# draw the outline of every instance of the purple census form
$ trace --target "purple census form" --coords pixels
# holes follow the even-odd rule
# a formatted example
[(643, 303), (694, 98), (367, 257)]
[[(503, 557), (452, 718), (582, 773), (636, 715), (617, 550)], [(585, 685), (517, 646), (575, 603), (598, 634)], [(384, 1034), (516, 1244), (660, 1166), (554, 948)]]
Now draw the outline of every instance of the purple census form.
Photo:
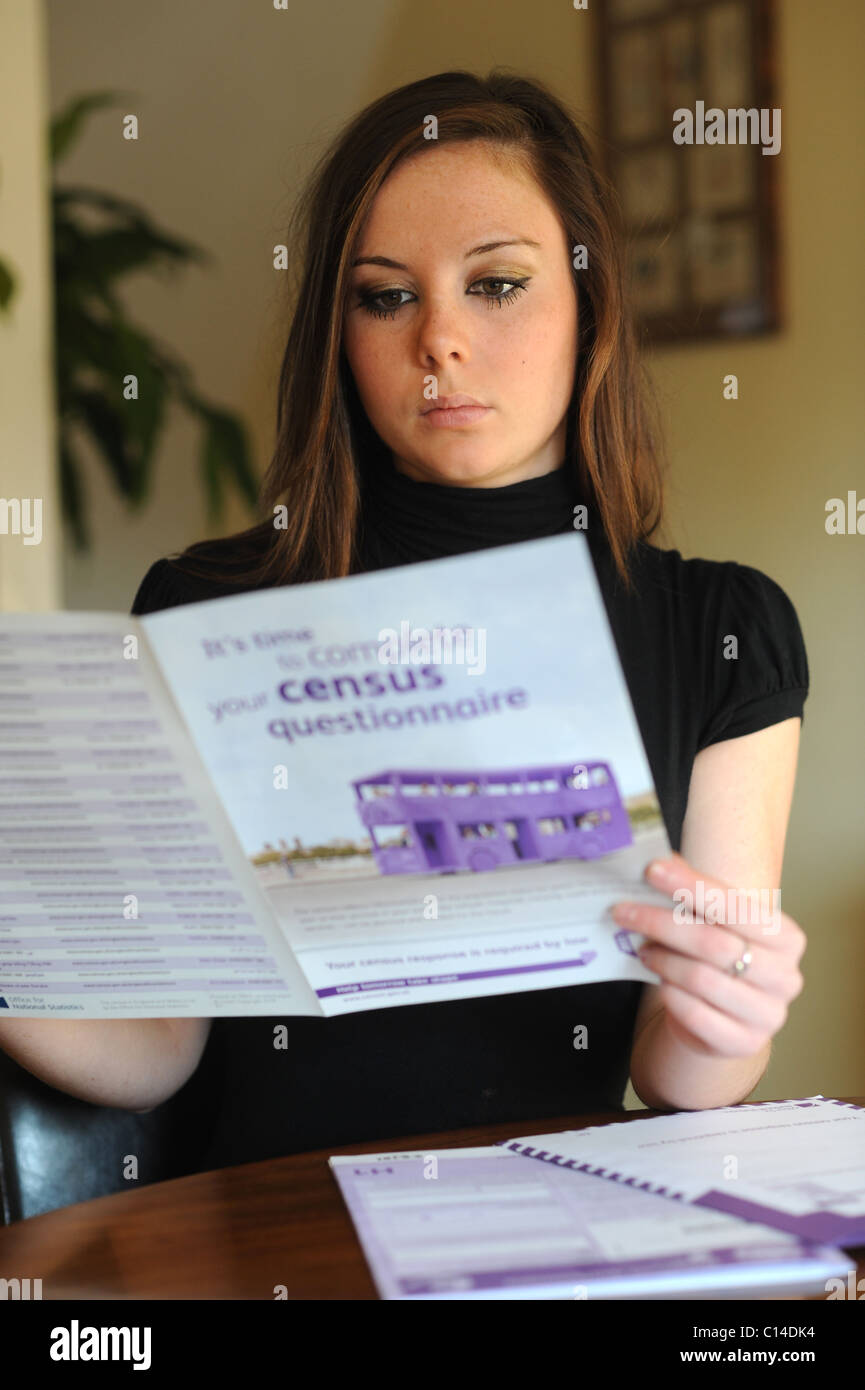
[(833, 1248), (816, 1246), (765, 1227), (718, 1213), (673, 1207), (662, 1198), (527, 1160), (502, 1147), (490, 1147), (409, 1153), (343, 1156), (329, 1160), (380, 1294), (385, 1299), (525, 1299), (766, 1297), (782, 1293), (823, 1292), (827, 1279), (844, 1275), (850, 1258)]
[(756, 1103), (654, 1117), (580, 1130), (516, 1138), (506, 1142), (509, 1150), (582, 1178), (588, 1175), (655, 1194), (669, 1200), (763, 1224), (808, 1241), (858, 1248), (865, 1242), (865, 1111), (851, 1102), (819, 1096)]

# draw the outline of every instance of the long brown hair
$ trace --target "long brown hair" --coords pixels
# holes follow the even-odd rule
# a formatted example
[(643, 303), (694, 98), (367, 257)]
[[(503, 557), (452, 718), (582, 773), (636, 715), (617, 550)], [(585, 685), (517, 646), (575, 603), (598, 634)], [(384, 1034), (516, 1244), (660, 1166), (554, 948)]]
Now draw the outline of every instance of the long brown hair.
[[(289, 293), (294, 306), (279, 379), (276, 445), (259, 498), (267, 516), (259, 524), (228, 538), (191, 545), (177, 563), (188, 572), (226, 583), (271, 584), (344, 576), (356, 565), (361, 496), (366, 473), (384, 448), (365, 415), (341, 343), (341, 327), (358, 238), (378, 189), (399, 161), (430, 147), (423, 130), (431, 115), (437, 118), (437, 143), (483, 139), (502, 155), (523, 160), (559, 213), (571, 245), (587, 247), (587, 267), (574, 271), (579, 301), (579, 343), (574, 392), (568, 412), (565, 463), (602, 524), (619, 575), (630, 589), (629, 562), (638, 541), (648, 539), (661, 522), (663, 484), (657, 407), (641, 361), (625, 288), (622, 228), (616, 195), (598, 169), (574, 117), (540, 82), (496, 68), (485, 79), (464, 70), (441, 73), (402, 86), (377, 99), (353, 118), (316, 166), (296, 206), (286, 246), (296, 258), (296, 281)], [(274, 527), (274, 509), (287, 521), (283, 529)]]

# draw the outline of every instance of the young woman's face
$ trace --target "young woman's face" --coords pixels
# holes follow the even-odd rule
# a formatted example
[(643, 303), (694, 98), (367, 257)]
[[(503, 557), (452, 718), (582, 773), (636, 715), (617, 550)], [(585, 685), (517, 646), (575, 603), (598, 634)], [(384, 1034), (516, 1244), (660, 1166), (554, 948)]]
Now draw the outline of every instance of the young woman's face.
[[(419, 481), (464, 486), (502, 486), (553, 471), (564, 462), (566, 413), (574, 387), (577, 343), (577, 300), (569, 243), (554, 206), (529, 174), (499, 163), (481, 141), (435, 145), (403, 162), (391, 173), (376, 196), (358, 245), (343, 326), (343, 345), (363, 406), (375, 431), (391, 451), (395, 469)], [(472, 397), (484, 410), (429, 410), (450, 396)]]

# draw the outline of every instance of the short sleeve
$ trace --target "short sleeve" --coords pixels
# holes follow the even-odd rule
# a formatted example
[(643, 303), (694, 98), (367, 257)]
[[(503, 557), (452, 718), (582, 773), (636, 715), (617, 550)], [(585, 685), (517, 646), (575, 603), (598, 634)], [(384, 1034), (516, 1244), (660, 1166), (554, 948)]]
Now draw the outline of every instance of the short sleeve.
[(704, 635), (707, 666), (705, 715), (698, 742), (698, 750), (720, 741), (746, 735), (792, 717), (804, 718), (804, 704), (809, 690), (809, 671), (803, 635), (795, 607), (783, 589), (773, 580), (755, 568), (729, 562), (722, 567), (725, 573), (708, 613)]
[(167, 561), (163, 558), (152, 564), (139, 585), (130, 610), (133, 615), (141, 615), (160, 610), (176, 601), (166, 575)]
[(135, 616), (156, 612), (167, 608), (217, 596), (220, 591), (206, 581), (195, 578), (176, 566), (170, 558), (162, 558), (151, 565), (140, 584), (130, 611)]

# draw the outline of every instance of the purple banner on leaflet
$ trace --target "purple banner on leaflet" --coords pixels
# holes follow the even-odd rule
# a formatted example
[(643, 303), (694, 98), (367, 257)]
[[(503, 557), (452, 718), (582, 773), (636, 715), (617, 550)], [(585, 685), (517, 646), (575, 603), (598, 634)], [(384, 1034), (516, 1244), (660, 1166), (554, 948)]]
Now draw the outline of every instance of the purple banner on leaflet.
[(741, 1219), (767, 1224), (810, 1242), (848, 1247), (858, 1247), (865, 1244), (865, 1214), (848, 1215), (826, 1211), (814, 1211), (802, 1214), (789, 1213), (777, 1208), (735, 1197), (723, 1192), (713, 1190), (693, 1199), (691, 1205), (718, 1211)]
[(564, 969), (575, 966), (585, 966), (593, 960), (597, 953), (593, 951), (587, 951), (580, 957), (567, 961), (548, 962), (481, 971), (459, 972), (437, 975), (417, 975), (350, 984), (335, 985), (315, 991), (319, 998), (401, 987), (446, 984), (463, 981), (494, 978), (534, 972)]

